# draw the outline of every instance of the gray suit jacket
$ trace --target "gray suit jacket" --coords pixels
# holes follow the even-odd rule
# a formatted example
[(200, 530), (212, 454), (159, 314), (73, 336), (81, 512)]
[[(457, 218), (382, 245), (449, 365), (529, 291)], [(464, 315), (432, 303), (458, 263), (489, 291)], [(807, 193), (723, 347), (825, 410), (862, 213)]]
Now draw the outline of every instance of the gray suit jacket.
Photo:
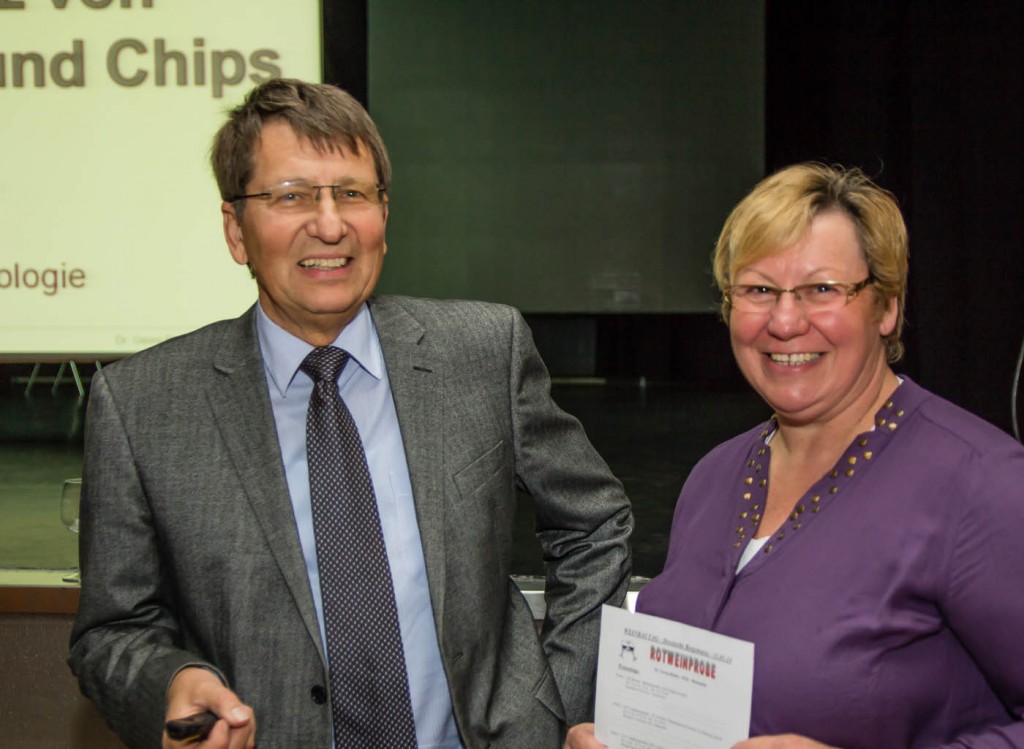
[[(159, 747), (169, 678), (186, 663), (213, 667), (255, 712), (260, 749), (330, 746), (330, 708), (321, 698), (328, 683), (324, 653), (283, 469), (252, 310), (237, 320), (221, 322), (155, 347), (103, 370), (93, 380), (87, 420), (81, 539), (82, 595), (68, 660), (83, 689), (130, 747)], [(590, 717), (600, 604), (621, 602), (629, 573), (630, 510), (621, 486), (588, 442), (579, 424), (550, 401), (548, 376), (520, 314), (509, 307), (382, 296), (369, 305), (381, 341), (407, 455), (439, 644), (461, 736), (467, 747), (558, 747), (564, 726)], [(538, 638), (528, 607), (509, 577), (516, 488), (534, 496), (538, 533), (548, 565), (546, 622)]]

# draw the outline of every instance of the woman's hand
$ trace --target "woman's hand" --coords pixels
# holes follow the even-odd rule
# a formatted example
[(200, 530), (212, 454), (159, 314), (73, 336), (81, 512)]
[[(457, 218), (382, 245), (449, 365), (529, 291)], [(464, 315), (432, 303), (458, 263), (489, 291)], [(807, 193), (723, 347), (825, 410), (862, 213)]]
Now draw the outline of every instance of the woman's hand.
[(733, 746), (733, 749), (834, 749), (812, 739), (794, 734), (775, 735), (755, 737), (739, 742)]
[(594, 737), (594, 723), (586, 723), (584, 724), (578, 724), (569, 730), (563, 749), (605, 749), (605, 746)]

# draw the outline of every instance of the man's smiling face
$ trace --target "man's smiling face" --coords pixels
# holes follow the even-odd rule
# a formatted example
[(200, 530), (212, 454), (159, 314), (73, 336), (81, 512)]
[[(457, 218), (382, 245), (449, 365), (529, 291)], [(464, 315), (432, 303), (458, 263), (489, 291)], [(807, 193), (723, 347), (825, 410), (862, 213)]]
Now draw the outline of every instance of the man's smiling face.
[[(300, 214), (277, 211), (266, 201), (248, 198), (240, 221), (232, 203), (222, 204), (225, 235), (233, 258), (240, 264), (248, 264), (257, 281), (261, 307), (273, 322), (305, 341), (317, 346), (331, 344), (372, 293), (379, 279), (386, 251), (385, 230), (388, 209), (386, 201), (352, 208), (332, 199), (330, 188), (323, 188), (313, 210)], [(253, 157), (254, 170), (246, 193), (260, 193), (284, 182), (298, 181), (313, 185), (343, 185), (374, 192), (379, 179), (369, 149), (362, 145), (358, 153), (341, 148), (319, 151), (308, 141), (297, 135), (288, 124), (279, 120), (265, 123)]]

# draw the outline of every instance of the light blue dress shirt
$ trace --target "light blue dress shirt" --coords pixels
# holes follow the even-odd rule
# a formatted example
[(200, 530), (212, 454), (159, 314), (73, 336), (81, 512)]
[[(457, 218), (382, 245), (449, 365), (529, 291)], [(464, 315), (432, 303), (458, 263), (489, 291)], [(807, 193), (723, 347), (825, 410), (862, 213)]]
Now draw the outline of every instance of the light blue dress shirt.
[[(365, 451), (376, 497), (393, 581), (419, 749), (461, 749), (438, 644), (427, 584), (425, 566), (405, 452), (380, 343), (366, 304), (333, 343), (349, 353), (350, 360), (339, 377), (339, 391), (357, 426)], [(313, 527), (306, 449), (306, 413), (314, 383), (298, 367), (313, 347), (273, 323), (258, 305), (257, 329), (286, 476), (321, 632), (324, 643), (324, 621)]]

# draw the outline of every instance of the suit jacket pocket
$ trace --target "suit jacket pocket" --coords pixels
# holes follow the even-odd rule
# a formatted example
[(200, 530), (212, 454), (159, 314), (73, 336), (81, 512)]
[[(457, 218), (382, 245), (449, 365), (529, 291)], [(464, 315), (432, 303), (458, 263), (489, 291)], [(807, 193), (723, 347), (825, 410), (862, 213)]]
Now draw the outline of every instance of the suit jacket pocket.
[(538, 637), (530, 609), (514, 582), (508, 580), (506, 612), (501, 645), (494, 672), (488, 718), (490, 747), (553, 747), (561, 746), (565, 730), (565, 709), (554, 677)]
[(460, 495), (463, 500), (468, 502), (473, 500), (473, 495), (478, 493), (484, 489), (488, 483), (497, 477), (508, 463), (509, 459), (506, 455), (505, 441), (501, 440), (493, 447), (468, 464), (453, 476)]
[(486, 571), (489, 585), (501, 586), (509, 574), (515, 517), (516, 492), (511, 468), (512, 460), (508, 443), (502, 440), (457, 473), (454, 478), (459, 498), (453, 503), (454, 523), (449, 523), (449, 530), (453, 531), (458, 543), (466, 545), (460, 554), (480, 555), (476, 560), (477, 570)]

